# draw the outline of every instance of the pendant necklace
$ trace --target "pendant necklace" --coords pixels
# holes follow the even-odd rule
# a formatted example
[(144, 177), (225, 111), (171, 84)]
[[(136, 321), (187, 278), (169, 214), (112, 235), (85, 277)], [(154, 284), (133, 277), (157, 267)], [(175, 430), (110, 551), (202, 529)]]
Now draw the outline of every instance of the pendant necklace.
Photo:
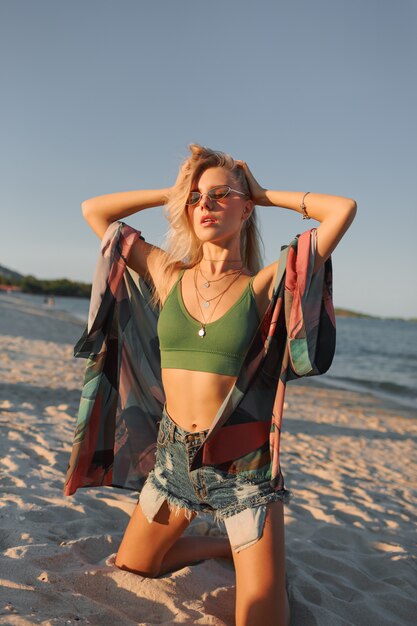
[[(219, 298), (213, 309), (211, 314), (208, 320), (205, 320), (198, 296), (200, 295), (198, 290), (197, 283), (197, 272), (198, 270), (196, 266), (194, 274), (194, 284), (196, 291), (196, 295), (197, 301), (203, 320), (201, 323), (201, 327), (198, 331), (199, 338), (204, 338), (206, 334), (206, 326), (209, 322), (213, 315), (220, 301), (223, 296), (230, 288), (243, 272), (243, 266), (241, 269), (225, 290), (210, 300), (217, 298)], [(210, 305), (210, 301), (204, 301), (208, 303), (202, 305), (206, 308)]]
[(203, 285), (204, 288), (209, 288), (211, 284), (219, 281), (224, 279), (225, 277), (230, 276), (236, 274), (240, 271), (239, 269), (233, 270), (216, 279), (207, 279), (207, 278), (203, 273), (201, 269), (201, 262), (198, 267), (199, 267), (199, 272), (204, 280)]
[[(222, 295), (226, 291), (227, 291), (234, 281), (232, 281), (228, 287), (221, 292), (210, 298), (208, 298), (204, 295), (201, 294), (198, 288), (196, 281), (195, 282), (195, 287), (198, 294), (202, 300), (202, 306), (205, 308), (209, 308), (211, 301), (217, 298)], [(237, 275), (236, 279), (239, 277), (243, 270), (243, 266), (240, 269), (225, 275), (226, 276), (231, 275)], [(217, 282), (223, 278), (222, 276), (220, 279), (216, 279), (213, 281), (209, 281), (208, 284), (204, 282), (203, 286), (208, 287), (210, 286), (210, 282)], [(201, 269), (199, 266), (199, 270), (204, 279), (205, 278), (201, 271)]]

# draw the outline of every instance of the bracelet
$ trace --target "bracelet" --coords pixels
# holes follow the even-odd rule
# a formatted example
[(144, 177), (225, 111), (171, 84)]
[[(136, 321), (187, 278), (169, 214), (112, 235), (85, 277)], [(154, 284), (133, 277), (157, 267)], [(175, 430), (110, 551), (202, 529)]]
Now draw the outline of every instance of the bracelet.
[(305, 197), (311, 192), (306, 192), (303, 197), (300, 207), (302, 211), (303, 215), (302, 219), (312, 219), (308, 215), (306, 211), (306, 207), (304, 201)]

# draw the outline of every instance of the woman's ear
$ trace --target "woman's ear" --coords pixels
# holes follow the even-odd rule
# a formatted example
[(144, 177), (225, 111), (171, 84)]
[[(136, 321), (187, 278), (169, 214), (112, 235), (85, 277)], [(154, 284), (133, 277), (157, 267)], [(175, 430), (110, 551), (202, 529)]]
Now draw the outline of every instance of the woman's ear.
[(249, 219), (250, 216), (254, 208), (254, 204), (252, 200), (248, 200), (245, 204), (245, 209), (243, 215), (243, 216), (245, 220)]

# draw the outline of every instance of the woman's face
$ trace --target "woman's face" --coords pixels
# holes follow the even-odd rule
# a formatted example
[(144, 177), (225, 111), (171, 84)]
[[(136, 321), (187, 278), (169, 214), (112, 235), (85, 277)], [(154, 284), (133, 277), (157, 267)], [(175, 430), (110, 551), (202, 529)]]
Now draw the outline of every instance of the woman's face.
[(231, 171), (220, 167), (213, 167), (204, 171), (197, 182), (192, 185), (191, 191), (198, 191), (203, 194), (198, 203), (187, 207), (189, 218), (197, 237), (202, 241), (217, 243), (225, 242), (232, 237), (240, 236), (240, 232), (253, 207), (252, 203), (247, 196), (238, 194), (232, 191), (224, 198), (217, 200), (213, 200), (206, 193), (215, 187), (226, 185), (241, 192), (240, 184), (234, 181)]

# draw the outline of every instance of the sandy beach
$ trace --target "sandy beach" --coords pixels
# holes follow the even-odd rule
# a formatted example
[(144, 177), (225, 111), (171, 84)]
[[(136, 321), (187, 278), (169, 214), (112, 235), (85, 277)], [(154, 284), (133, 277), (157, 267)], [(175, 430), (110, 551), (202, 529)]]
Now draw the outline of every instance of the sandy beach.
[[(154, 580), (117, 570), (110, 557), (115, 553), (138, 497), (134, 492), (108, 488), (83, 489), (70, 498), (63, 496), (63, 483), (69, 457), (80, 396), (85, 360), (73, 358), (73, 347), (85, 327), (68, 314), (19, 302), (11, 295), (0, 295), (0, 486), (0, 625), (63, 624), (120, 625), (192, 624), (218, 626), (233, 626), (235, 577), (231, 561), (210, 560)], [(417, 610), (416, 520), (417, 516), (415, 448), (417, 417), (385, 405), (369, 395), (321, 388), (311, 380), (288, 384), (282, 443), (282, 466), (287, 486), (294, 496), (285, 510), (287, 574), (293, 626), (396, 626), (413, 624)], [(209, 517), (197, 518), (186, 531), (195, 534), (217, 534), (223, 532)]]

